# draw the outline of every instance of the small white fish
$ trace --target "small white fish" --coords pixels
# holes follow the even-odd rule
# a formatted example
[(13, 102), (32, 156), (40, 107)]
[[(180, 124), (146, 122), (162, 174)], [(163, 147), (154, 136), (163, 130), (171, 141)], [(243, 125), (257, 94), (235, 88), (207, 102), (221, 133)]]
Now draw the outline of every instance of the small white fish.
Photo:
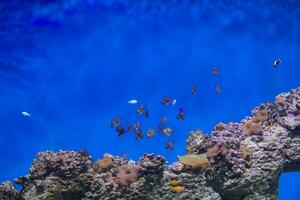
[(24, 111), (20, 113), (25, 117), (31, 117), (31, 116), (28, 112)]
[(130, 104), (137, 104), (139, 102), (137, 100), (133, 99), (127, 102)]
[(276, 59), (273, 63), (273, 67), (277, 68), (277, 66), (278, 68), (281, 63), (281, 60), (280, 59)]
[(164, 134), (168, 136), (170, 136), (172, 134), (173, 130), (172, 128), (164, 128), (163, 131)]
[(175, 98), (172, 102), (173, 107), (176, 103), (177, 102)]

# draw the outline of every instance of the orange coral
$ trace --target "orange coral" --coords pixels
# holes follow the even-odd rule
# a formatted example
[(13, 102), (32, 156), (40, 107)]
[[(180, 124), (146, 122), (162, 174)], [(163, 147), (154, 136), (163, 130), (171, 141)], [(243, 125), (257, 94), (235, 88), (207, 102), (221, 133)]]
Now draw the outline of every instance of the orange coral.
[(216, 129), (220, 131), (224, 130), (226, 126), (224, 123), (220, 122), (216, 125)]
[(171, 191), (177, 193), (183, 192), (185, 188), (182, 186), (173, 186), (175, 187), (171, 187), (170, 190)]

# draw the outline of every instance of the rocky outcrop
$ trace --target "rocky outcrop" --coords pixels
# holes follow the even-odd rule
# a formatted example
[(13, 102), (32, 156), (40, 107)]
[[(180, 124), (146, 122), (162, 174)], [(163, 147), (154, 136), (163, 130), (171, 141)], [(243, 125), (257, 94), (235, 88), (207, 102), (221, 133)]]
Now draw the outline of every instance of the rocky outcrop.
[[(0, 185), (0, 199), (51, 200), (101, 199), (106, 200), (124, 199), (169, 200), (179, 199), (194, 200), (272, 200), (278, 199), (278, 179), (282, 172), (300, 170), (300, 88), (276, 96), (276, 103), (268, 103), (260, 105), (253, 110), (251, 115), (239, 122), (219, 123), (212, 131), (210, 136), (203, 134), (200, 130), (192, 131), (188, 137), (186, 151), (189, 156), (184, 163), (176, 162), (167, 167), (165, 158), (151, 154), (146, 154), (137, 162), (125, 158), (108, 155), (101, 162), (93, 163), (90, 155), (86, 152), (63, 151), (57, 152), (46, 151), (38, 154), (32, 165), (29, 174), (15, 180), (16, 183), (22, 186), (22, 191), (17, 191), (8, 181)], [(189, 159), (198, 158), (195, 154), (207, 159), (209, 164), (196, 170), (186, 166)]]

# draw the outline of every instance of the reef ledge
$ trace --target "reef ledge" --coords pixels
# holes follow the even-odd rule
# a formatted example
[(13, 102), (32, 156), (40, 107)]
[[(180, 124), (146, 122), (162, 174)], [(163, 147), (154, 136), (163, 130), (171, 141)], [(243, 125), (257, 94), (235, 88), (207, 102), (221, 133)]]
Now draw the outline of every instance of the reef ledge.
[(0, 200), (7, 200), (103, 200), (172, 200), (176, 199), (195, 200), (268, 200), (278, 199), (278, 182), (280, 174), (284, 172), (300, 170), (300, 87), (285, 93), (278, 94), (274, 103), (265, 103), (253, 109), (251, 116), (247, 116), (239, 123), (232, 122), (217, 124), (210, 135), (202, 134), (200, 130), (191, 131), (187, 140), (186, 151), (187, 155), (169, 166), (164, 157), (152, 154), (144, 154), (139, 161), (128, 160), (124, 157), (114, 156), (107, 154), (100, 160), (94, 163), (90, 155), (85, 151), (61, 151), (57, 152), (47, 151), (39, 153), (33, 162), (28, 175), (17, 178), (14, 182), (22, 186), (21, 191), (16, 190), (10, 181), (0, 184)]

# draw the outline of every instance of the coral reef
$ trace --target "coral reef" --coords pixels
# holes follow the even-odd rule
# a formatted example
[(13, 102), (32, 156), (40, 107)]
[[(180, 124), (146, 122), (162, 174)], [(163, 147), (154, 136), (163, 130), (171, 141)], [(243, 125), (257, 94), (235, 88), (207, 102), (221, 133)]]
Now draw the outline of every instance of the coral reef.
[[(152, 154), (144, 154), (138, 162), (127, 160), (123, 157), (105, 155), (103, 159), (93, 163), (90, 155), (85, 151), (64, 151), (56, 152), (48, 151), (39, 153), (33, 162), (29, 174), (16, 179), (15, 183), (22, 186), (21, 192), (17, 191), (8, 181), (0, 185), (0, 199), (20, 200), (49, 200), (54, 199), (71, 200), (82, 199), (86, 200), (99, 199), (104, 200), (127, 199), (134, 200), (143, 199), (168, 200), (175, 199), (198, 200), (259, 200), (263, 199), (268, 200), (278, 199), (278, 180), (281, 172), (300, 170), (300, 87), (289, 92), (278, 95), (275, 103), (268, 103), (260, 105), (253, 110), (251, 116), (247, 117), (240, 122), (219, 123), (212, 131), (211, 136), (205, 135), (198, 130), (191, 132), (187, 140), (187, 145), (186, 149), (187, 155), (179, 158), (180, 161), (167, 166), (165, 158)], [(258, 135), (257, 130), (250, 125), (245, 128), (245, 124), (249, 123), (260, 124)], [(192, 165), (191, 169), (185, 166)]]

